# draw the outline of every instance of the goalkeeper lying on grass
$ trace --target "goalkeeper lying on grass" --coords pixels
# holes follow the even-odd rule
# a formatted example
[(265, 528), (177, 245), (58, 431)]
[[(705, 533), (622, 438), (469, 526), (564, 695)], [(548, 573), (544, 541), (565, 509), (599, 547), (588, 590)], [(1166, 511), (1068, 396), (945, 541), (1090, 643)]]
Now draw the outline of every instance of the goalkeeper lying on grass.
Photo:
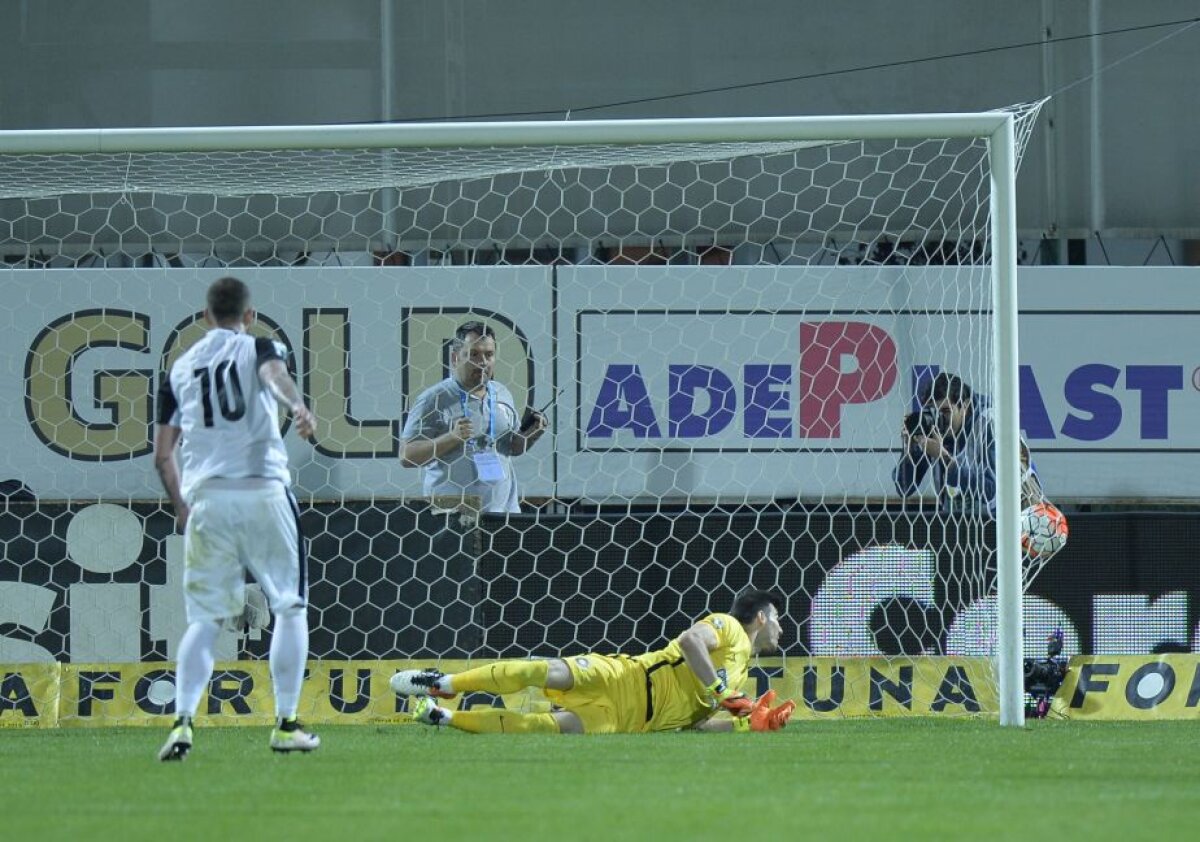
[[(773, 708), (774, 690), (755, 701), (738, 690), (746, 680), (750, 655), (777, 650), (781, 631), (779, 616), (782, 599), (765, 591), (749, 591), (737, 597), (730, 614), (714, 613), (700, 620), (662, 650), (635, 656), (590, 654), (562, 659), (501, 661), (448, 676), (435, 669), (399, 671), (391, 680), (391, 688), (399, 695), (419, 697), (412, 708), (413, 719), (428, 725), (446, 725), (473, 733), (635, 733), (681, 729), (762, 731), (784, 728), (796, 705), (789, 700)], [(548, 713), (519, 713), (497, 708), (454, 711), (435, 702), (464, 692), (515, 693), (528, 687), (540, 687), (556, 708)], [(731, 718), (712, 716), (724, 710)]]

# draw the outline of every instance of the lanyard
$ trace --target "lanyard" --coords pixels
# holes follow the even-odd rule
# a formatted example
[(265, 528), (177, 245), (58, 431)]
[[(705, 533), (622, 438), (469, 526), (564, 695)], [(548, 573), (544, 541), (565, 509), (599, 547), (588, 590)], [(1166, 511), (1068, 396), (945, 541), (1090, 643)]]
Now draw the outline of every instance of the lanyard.
[[(490, 380), (485, 386), (487, 424), (488, 422), (488, 446), (496, 441), (495, 436), (496, 396)], [(460, 387), (459, 394), (463, 417), (469, 419), (468, 393)], [(481, 399), (481, 413), (485, 412), (484, 400)]]

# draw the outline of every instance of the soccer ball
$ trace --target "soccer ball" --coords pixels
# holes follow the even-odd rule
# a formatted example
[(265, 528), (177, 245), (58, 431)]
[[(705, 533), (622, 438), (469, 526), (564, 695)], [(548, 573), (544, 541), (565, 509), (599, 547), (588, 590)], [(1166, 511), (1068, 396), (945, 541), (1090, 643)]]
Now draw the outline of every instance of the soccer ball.
[(1022, 538), (1022, 546), (1028, 556), (1035, 559), (1051, 556), (1060, 550), (1067, 542), (1068, 534), (1068, 525), (1065, 517), (1059, 509), (1050, 503), (1039, 503), (1025, 509), (1021, 514)]

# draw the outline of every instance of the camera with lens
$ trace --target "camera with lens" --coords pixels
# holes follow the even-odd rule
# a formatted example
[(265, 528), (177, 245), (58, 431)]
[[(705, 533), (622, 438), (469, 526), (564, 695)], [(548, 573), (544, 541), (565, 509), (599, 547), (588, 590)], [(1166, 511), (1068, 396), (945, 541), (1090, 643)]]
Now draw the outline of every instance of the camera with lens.
[(948, 426), (935, 406), (927, 405), (917, 412), (911, 412), (905, 416), (904, 422), (907, 432), (912, 436), (928, 436), (944, 434)]
[(1043, 719), (1049, 712), (1054, 695), (1063, 683), (1068, 669), (1068, 658), (1061, 656), (1063, 644), (1063, 633), (1061, 629), (1057, 629), (1047, 637), (1047, 655), (1043, 658), (1024, 658), (1024, 689), (1026, 700), (1026, 716)]

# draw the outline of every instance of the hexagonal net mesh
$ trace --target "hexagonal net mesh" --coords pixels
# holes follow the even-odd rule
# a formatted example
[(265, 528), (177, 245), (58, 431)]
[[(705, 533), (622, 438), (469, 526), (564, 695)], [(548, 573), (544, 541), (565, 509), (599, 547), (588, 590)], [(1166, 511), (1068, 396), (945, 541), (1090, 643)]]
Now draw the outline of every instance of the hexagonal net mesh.
[[(173, 660), (182, 630), (182, 546), (151, 463), (153, 399), (160, 374), (202, 333), (205, 286), (226, 273), (248, 282), (259, 316), (254, 332), (283, 342), (321, 427), (314, 446), (285, 431), (309, 554), (310, 651), (314, 662), (471, 659), (640, 651), (660, 647), (707, 611), (723, 611), (750, 585), (784, 595), (782, 655), (795, 660), (808, 711), (837, 710), (835, 696), (903, 698), (902, 673), (839, 673), (849, 659), (992, 655), (995, 645), (995, 539), (986, 505), (938, 506), (934, 486), (897, 487), (900, 423), (937, 371), (953, 371), (973, 387), (983, 409), (994, 378), (988, 147), (984, 139), (839, 139), (821, 141), (339, 150), (0, 154), (0, 219), (5, 450), (0, 458), (6, 505), (0, 513), (0, 662), (127, 663)], [(410, 466), (405, 445), (440, 434), (463, 412), (453, 387), (456, 327), (474, 319), (494, 330), (497, 349), (491, 396), (466, 404), (477, 437), (490, 435), (502, 455), (502, 481), (485, 482), (463, 448), (425, 468)], [(241, 619), (221, 633), (219, 660), (263, 659), (270, 638)], [(549, 431), (522, 452), (511, 444), (528, 408), (544, 412)], [(944, 691), (964, 711), (995, 704), (990, 672), (979, 687)], [(1018, 151), (1029, 137), (1037, 107), (1017, 109)]]

